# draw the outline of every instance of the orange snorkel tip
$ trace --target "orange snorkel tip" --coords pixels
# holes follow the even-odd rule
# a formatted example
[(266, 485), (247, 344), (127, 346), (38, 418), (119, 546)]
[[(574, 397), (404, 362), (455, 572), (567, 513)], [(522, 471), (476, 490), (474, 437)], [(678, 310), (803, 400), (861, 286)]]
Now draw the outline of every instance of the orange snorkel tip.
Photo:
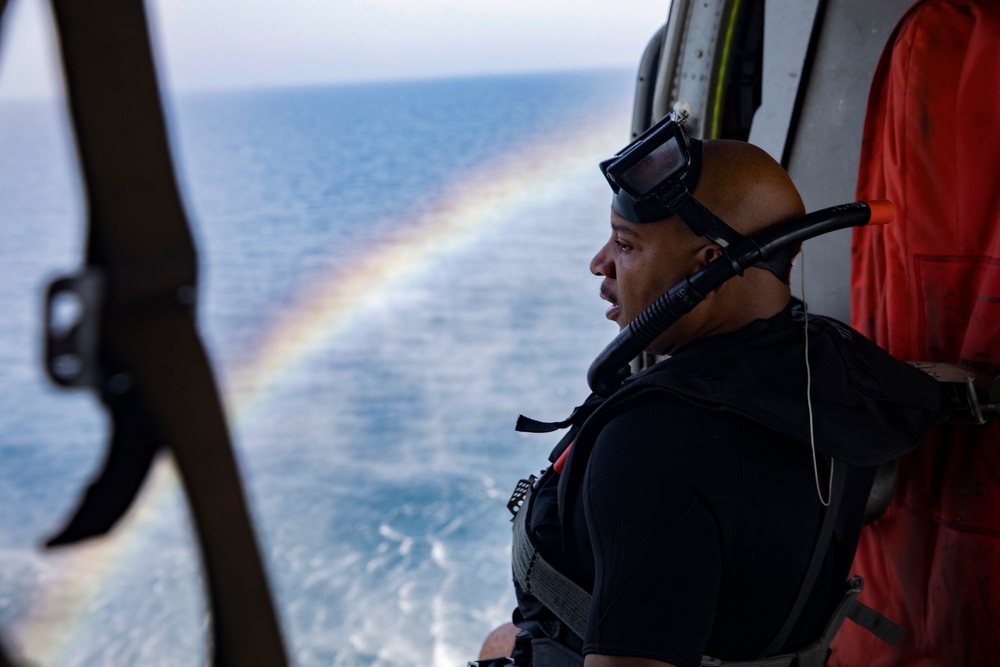
[(870, 218), (867, 225), (877, 225), (886, 224), (892, 221), (895, 216), (895, 206), (890, 200), (880, 200), (866, 201), (865, 203), (870, 210)]

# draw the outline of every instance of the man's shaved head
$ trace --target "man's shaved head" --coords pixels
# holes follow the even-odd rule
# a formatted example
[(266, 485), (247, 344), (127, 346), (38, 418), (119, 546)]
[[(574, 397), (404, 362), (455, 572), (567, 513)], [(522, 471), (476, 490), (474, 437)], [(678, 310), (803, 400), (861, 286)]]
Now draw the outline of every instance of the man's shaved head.
[[(591, 262), (591, 272), (605, 277), (601, 290), (602, 297), (613, 304), (606, 315), (623, 327), (669, 288), (723, 255), (723, 248), (706, 237), (695, 235), (677, 215), (654, 222), (637, 223), (627, 220), (612, 209), (612, 236)], [(700, 178), (693, 194), (700, 203), (738, 232), (748, 236), (804, 214), (804, 207), (796, 188), (783, 168), (762, 149), (744, 142), (729, 140), (703, 141)], [(658, 338), (648, 349), (653, 352), (671, 354), (686, 342), (708, 335), (736, 330), (757, 319), (773, 317), (787, 305), (790, 295), (788, 286), (768, 270), (754, 267), (717, 288), (701, 303)]]
[(769, 154), (754, 145), (735, 140), (708, 140), (703, 142), (703, 159), (701, 176), (694, 195), (707, 208), (743, 235), (751, 235), (777, 224), (803, 215), (805, 211), (801, 198), (787, 173)]

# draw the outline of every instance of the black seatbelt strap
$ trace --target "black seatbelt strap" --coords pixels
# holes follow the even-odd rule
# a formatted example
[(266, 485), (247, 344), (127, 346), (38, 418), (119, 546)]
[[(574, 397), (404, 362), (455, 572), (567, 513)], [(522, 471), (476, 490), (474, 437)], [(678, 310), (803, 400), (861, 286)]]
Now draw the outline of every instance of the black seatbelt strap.
[(106, 467), (87, 492), (70, 523), (50, 544), (66, 544), (108, 531), (131, 504), (157, 451), (167, 445), (175, 458), (188, 499), (206, 572), (207, 597), (213, 613), (214, 666), (287, 665), (283, 642), (249, 516), (216, 384), (195, 324), (197, 257), (175, 180), (160, 101), (143, 3), (117, 0), (52, 0), (89, 212), (87, 266), (81, 275), (55, 282), (50, 290), (50, 312), (56, 300), (74, 298), (83, 306), (80, 321), (64, 329), (50, 327), (47, 357), (50, 376), (63, 385), (93, 385), (112, 414), (113, 435)]

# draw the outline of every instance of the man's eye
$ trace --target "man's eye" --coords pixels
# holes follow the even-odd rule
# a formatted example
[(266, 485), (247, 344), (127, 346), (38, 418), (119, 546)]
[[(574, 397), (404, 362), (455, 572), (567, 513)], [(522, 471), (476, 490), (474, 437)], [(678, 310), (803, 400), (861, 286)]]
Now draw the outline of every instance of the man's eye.
[(617, 239), (615, 242), (621, 252), (628, 252), (633, 248), (629, 245)]

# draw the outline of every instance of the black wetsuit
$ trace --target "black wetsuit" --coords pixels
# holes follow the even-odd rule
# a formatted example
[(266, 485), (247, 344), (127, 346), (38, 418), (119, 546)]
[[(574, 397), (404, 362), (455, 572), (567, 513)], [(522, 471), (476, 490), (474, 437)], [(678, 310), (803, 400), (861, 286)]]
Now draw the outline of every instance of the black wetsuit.
[[(814, 546), (823, 511), (819, 493), (828, 498), (830, 452), (857, 463), (874, 463), (871, 448), (844, 452), (821, 436), (817, 484), (808, 437), (795, 436), (807, 422), (804, 365), (787, 356), (802, 338), (802, 325), (787, 309), (770, 320), (760, 320), (740, 331), (694, 341), (664, 364), (695, 369), (694, 397), (671, 391), (638, 392), (607, 415), (588, 422), (592, 435), (579, 435), (579, 422), (554, 452), (553, 460), (572, 439), (590, 439), (589, 462), (575, 459), (582, 442), (576, 442), (563, 475), (549, 469), (539, 482), (528, 517), (529, 534), (544, 558), (594, 595), (583, 641), (531, 595), (517, 587), (518, 607), (514, 619), (522, 629), (515, 657), (519, 663), (548, 667), (573, 664), (572, 654), (595, 653), (652, 658), (685, 667), (697, 667), (703, 654), (729, 660), (758, 658), (789, 615)], [(794, 649), (817, 637), (830, 611), (840, 600), (857, 541), (874, 468), (851, 465), (833, 543), (810, 601), (783, 648)], [(814, 383), (830, 381), (843, 363), (836, 351), (857, 343), (836, 323), (810, 345)], [(796, 400), (803, 414), (794, 428), (764, 426), (751, 404), (773, 405), (779, 412)], [(814, 409), (828, 416), (818, 427), (830, 431), (830, 419), (850, 418), (857, 408), (849, 403), (827, 410), (832, 397), (814, 388)], [(741, 360), (774, 357), (774, 376), (758, 384), (739, 372)], [(798, 382), (794, 392), (770, 398), (768, 387)], [(899, 442), (875, 447), (879, 461)], [(924, 387), (922, 375), (913, 380), (937, 400), (937, 389)], [(667, 367), (636, 375), (634, 382)], [(869, 348), (861, 356), (866, 374)], [(833, 381), (833, 391), (848, 391)]]

